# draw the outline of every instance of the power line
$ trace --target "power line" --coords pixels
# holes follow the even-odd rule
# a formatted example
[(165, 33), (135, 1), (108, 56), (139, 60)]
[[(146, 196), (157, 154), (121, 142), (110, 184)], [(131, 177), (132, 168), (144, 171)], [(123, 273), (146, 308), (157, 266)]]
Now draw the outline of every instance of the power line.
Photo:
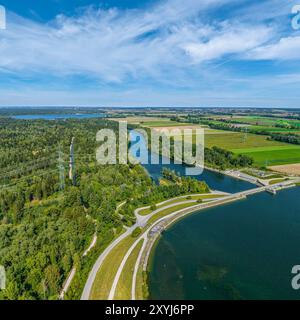
[(26, 168), (19, 169), (21, 168), (16, 169), (12, 171), (6, 172), (4, 174), (0, 175), (0, 178), (8, 178), (8, 177), (20, 175), (32, 170), (37, 169), (42, 169), (50, 166), (56, 162), (56, 159), (50, 160), (52, 161), (46, 160), (44, 161), (31, 166), (27, 166)]
[(43, 175), (48, 175), (53, 173), (57, 173), (57, 169), (49, 171), (43, 173), (37, 174), (32, 175), (21, 178), (19, 178), (16, 182), (6, 185), (0, 185), (0, 189), (6, 189), (16, 187), (16, 185), (23, 181), (24, 180), (30, 180), (31, 178), (45, 176)]
[(58, 164), (59, 174), (60, 186), (60, 190), (64, 190), (65, 188), (65, 170), (64, 165), (63, 154), (61, 150), (61, 148), (59, 145), (58, 158)]
[(71, 143), (70, 148), (70, 152), (69, 169), (69, 179), (72, 180), (73, 185), (75, 186), (76, 184), (76, 180), (75, 165), (74, 148), (75, 137), (73, 137)]
[(19, 165), (15, 165), (2, 168), (2, 170), (15, 170), (16, 167), (23, 166), (29, 166), (33, 164), (35, 164), (39, 162), (45, 161), (56, 157), (55, 154), (51, 154), (53, 155), (49, 155), (49, 156), (38, 159), (33, 160), (26, 162), (21, 162), (17, 164)]

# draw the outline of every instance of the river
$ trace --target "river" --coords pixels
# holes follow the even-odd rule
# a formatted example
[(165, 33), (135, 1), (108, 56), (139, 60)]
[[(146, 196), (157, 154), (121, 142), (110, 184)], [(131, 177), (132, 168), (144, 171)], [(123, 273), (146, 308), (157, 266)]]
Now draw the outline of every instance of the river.
[[(300, 292), (293, 289), (291, 285), (292, 276), (291, 272), (293, 265), (300, 265), (300, 188), (286, 190), (281, 191), (275, 196), (265, 193), (258, 194), (237, 202), (201, 211), (193, 214), (178, 222), (163, 233), (152, 254), (149, 270), (149, 287), (151, 299), (197, 299), (201, 300), (264, 299), (300, 299)], [(205, 170), (197, 179), (206, 181), (211, 188), (233, 193), (255, 187), (250, 184), (212, 171)], [(144, 165), (153, 179), (157, 182), (163, 165)], [(171, 164), (166, 166), (184, 175), (184, 166)]]

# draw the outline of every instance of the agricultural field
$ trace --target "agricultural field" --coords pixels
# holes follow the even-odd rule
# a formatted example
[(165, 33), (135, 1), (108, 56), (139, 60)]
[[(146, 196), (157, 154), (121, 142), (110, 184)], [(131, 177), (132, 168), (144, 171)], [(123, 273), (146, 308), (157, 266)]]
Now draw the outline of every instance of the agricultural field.
[(275, 171), (280, 172), (286, 174), (291, 174), (300, 175), (300, 163), (296, 164), (284, 165), (282, 165), (271, 167), (269, 168)]
[(253, 149), (252, 151), (248, 152), (238, 152), (249, 156), (250, 156), (254, 158), (256, 164), (262, 166), (275, 166), (279, 165), (288, 164), (300, 163), (300, 146), (292, 146), (292, 144), (290, 148), (277, 149), (279, 148), (265, 148), (265, 150), (257, 150)]
[(289, 133), (300, 134), (300, 121), (298, 120), (279, 118), (268, 117), (248, 116), (221, 116), (223, 117), (217, 116), (211, 116), (210, 119), (213, 118), (214, 120), (210, 122), (217, 124), (222, 124), (221, 120), (233, 121), (232, 125), (239, 126), (243, 126), (248, 127), (249, 130), (254, 131), (265, 131), (271, 133)]
[(109, 118), (108, 120), (116, 121), (118, 122), (122, 121), (126, 121), (130, 124), (136, 124), (138, 125), (144, 122), (170, 122), (170, 120), (169, 118), (153, 117), (141, 117), (135, 116), (137, 117), (131, 116), (133, 117), (115, 118)]
[(286, 144), (280, 142), (268, 140), (266, 136), (251, 134), (244, 135), (244, 133), (227, 131), (227, 134), (213, 134), (205, 135), (205, 146), (209, 148), (215, 146), (225, 149), (229, 150), (238, 149), (243, 149), (263, 147), (286, 146)]
[(285, 124), (287, 125), (298, 126), (300, 130), (300, 121), (298, 120), (292, 120), (280, 118), (267, 117), (248, 116), (244, 117), (233, 117), (233, 120), (238, 121), (252, 125), (259, 126), (274, 127), (278, 124)]
[(142, 127), (151, 128), (161, 128), (178, 127), (182, 127), (186, 126), (195, 127), (193, 124), (192, 126), (188, 123), (184, 123), (175, 121), (171, 121), (170, 118), (150, 117), (140, 117), (136, 116), (138, 117), (115, 118), (111, 118), (108, 120), (118, 121), (118, 122), (122, 121), (126, 121), (129, 123), (127, 124), (132, 124), (141, 125)]
[(190, 124), (186, 123), (179, 122), (175, 121), (167, 120), (153, 121), (149, 121), (143, 121), (139, 123), (144, 127), (152, 128), (169, 127), (178, 127), (191, 126)]
[[(294, 145), (272, 140), (268, 140), (268, 136), (258, 135), (251, 133), (246, 134), (242, 132), (225, 131), (216, 129), (211, 129), (206, 126), (181, 123), (165, 118), (137, 117), (125, 118), (129, 123), (133, 123), (159, 131), (165, 129), (177, 127), (182, 130), (187, 128), (192, 129), (203, 128), (205, 135), (205, 147), (211, 148), (215, 146), (231, 151), (237, 154), (244, 154), (250, 156), (254, 159), (255, 165), (260, 166), (273, 166), (300, 163), (300, 146)], [(300, 130), (275, 127), (275, 124), (282, 120), (274, 118), (244, 116), (246, 117), (232, 117), (236, 121), (247, 122), (251, 129), (264, 130), (271, 132), (289, 132), (300, 133)], [(291, 120), (290, 123), (294, 125), (300, 121), (295, 120)], [(195, 131), (193, 134), (193, 140), (195, 143)]]
[(286, 133), (300, 134), (300, 128), (299, 126), (299, 130), (295, 129), (281, 128), (277, 127), (259, 126), (250, 126), (249, 128), (250, 130), (261, 131), (266, 131), (270, 133)]
[(251, 134), (246, 135), (243, 133), (232, 133), (225, 135), (213, 135), (215, 134), (205, 135), (205, 147), (211, 147), (215, 146), (229, 150), (237, 154), (244, 154), (250, 156), (254, 159), (256, 165), (261, 166), (270, 165), (277, 165), (299, 163), (300, 161), (300, 146), (280, 142), (276, 141), (268, 140), (266, 136)]

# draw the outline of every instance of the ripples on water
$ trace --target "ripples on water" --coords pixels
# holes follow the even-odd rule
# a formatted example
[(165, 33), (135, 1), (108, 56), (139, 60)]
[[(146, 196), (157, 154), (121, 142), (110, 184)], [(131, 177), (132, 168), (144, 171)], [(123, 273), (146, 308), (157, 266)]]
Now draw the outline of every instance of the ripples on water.
[(266, 193), (258, 194), (245, 200), (199, 212), (182, 220), (164, 233), (156, 248), (152, 261), (150, 277), (150, 290), (152, 299), (278, 299), (300, 299), (300, 291), (293, 290), (291, 286), (291, 270), (294, 265), (300, 264), (300, 188), (280, 191), (275, 197)]

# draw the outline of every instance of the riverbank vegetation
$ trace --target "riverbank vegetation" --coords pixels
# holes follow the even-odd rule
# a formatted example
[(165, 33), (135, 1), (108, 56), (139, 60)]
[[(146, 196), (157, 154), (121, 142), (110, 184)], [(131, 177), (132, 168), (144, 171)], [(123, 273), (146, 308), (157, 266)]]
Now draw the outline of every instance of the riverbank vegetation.
[[(186, 115), (169, 117), (172, 121), (184, 125), (190, 124), (195, 128), (200, 128), (204, 129), (205, 137), (205, 157), (210, 158), (210, 154), (213, 147), (216, 147), (231, 152), (236, 156), (245, 156), (253, 159), (252, 166), (263, 168), (270, 166), (299, 163), (300, 161), (300, 148), (299, 144), (300, 130), (300, 124), (299, 115), (292, 116), (288, 116), (284, 113), (273, 116), (270, 112), (266, 112), (261, 117), (259, 113), (251, 115), (254, 112), (249, 110), (250, 115), (246, 115), (240, 109), (235, 117), (235, 111), (219, 113), (209, 112), (200, 111)], [(236, 166), (229, 163), (225, 159), (223, 167), (233, 168)], [(207, 164), (219, 169), (218, 164), (213, 163)], [(144, 125), (138, 122), (137, 116), (136, 124)], [(152, 127), (148, 122), (148, 128)], [(170, 123), (169, 128), (174, 127)], [(168, 124), (164, 126), (168, 129)], [(278, 150), (282, 147), (282, 151)], [(196, 140), (194, 134), (194, 141)]]
[(203, 181), (199, 181), (190, 177), (180, 177), (174, 172), (166, 168), (164, 168), (162, 172), (163, 177), (168, 180), (173, 182), (169, 185), (157, 185), (153, 183), (151, 187), (146, 193), (138, 195), (128, 200), (126, 204), (119, 210), (119, 214), (124, 217), (126, 217), (126, 222), (133, 224), (135, 221), (134, 211), (138, 208), (147, 206), (151, 206), (168, 199), (177, 197), (182, 195), (191, 194), (195, 194), (206, 193), (210, 192), (208, 185)]

